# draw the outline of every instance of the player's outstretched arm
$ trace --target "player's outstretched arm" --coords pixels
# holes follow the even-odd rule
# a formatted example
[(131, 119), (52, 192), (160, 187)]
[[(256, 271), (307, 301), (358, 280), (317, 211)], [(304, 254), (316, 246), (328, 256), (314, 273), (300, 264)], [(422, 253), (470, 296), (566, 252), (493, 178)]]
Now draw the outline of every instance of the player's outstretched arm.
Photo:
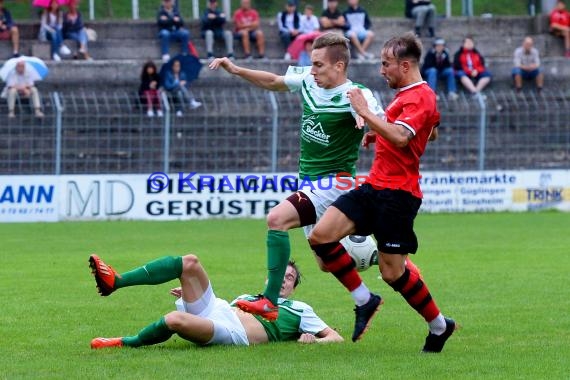
[(308, 333), (303, 333), (297, 341), (300, 343), (308, 344), (317, 343), (327, 343), (342, 342), (345, 340), (336, 331), (329, 327), (328, 327), (323, 330), (315, 335)]
[(272, 91), (288, 91), (288, 88), (285, 83), (284, 77), (265, 71), (248, 69), (235, 64), (227, 57), (214, 59), (209, 65), (210, 70), (215, 70), (222, 68), (229, 73), (240, 77), (250, 82), (258, 87)]

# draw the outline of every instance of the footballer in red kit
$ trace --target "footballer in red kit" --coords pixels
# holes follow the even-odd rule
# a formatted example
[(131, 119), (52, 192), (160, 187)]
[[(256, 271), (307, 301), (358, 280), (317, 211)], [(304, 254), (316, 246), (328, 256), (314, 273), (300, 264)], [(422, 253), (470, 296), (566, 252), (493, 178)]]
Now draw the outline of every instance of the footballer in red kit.
[(375, 156), (367, 181), (361, 186), (342, 195), (328, 208), (308, 238), (312, 248), (333, 275), (352, 293), (369, 293), (369, 301), (365, 304), (356, 306), (355, 331), (365, 331), (384, 301), (380, 296), (371, 292), (357, 277), (350, 275), (351, 268), (346, 251), (337, 241), (348, 234), (368, 235), (373, 234), (377, 241), (380, 272), (384, 281), (403, 296), (409, 305), (427, 322), (428, 332), (422, 351), (428, 353), (441, 353), (446, 342), (456, 329), (457, 325), (453, 319), (444, 317), (421, 276), (404, 265), (409, 254), (416, 254), (418, 243), (414, 228), (414, 222), (422, 202), (422, 194), (419, 183), (420, 175), (419, 171), (420, 159), (429, 141), (437, 139), (440, 115), (437, 109), (435, 94), (422, 78), (419, 67), (422, 50), (421, 42), (412, 32), (387, 40), (381, 52), (381, 65), (380, 72), (391, 88), (398, 91), (382, 117), (369, 112), (365, 98), (359, 89), (350, 89), (347, 96), (353, 108), (371, 131), (365, 134), (362, 145), (376, 144)]

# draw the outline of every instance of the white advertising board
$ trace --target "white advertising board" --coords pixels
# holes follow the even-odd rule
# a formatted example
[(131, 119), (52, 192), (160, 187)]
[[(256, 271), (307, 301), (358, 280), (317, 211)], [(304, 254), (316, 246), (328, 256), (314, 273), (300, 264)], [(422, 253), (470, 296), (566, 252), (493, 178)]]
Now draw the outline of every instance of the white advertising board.
[[(6, 176), (0, 176), (0, 222), (24, 222), (74, 220), (109, 220), (122, 219), (145, 220), (180, 220), (222, 218), (263, 218), (270, 209), (306, 182), (298, 181), (293, 173), (267, 174), (217, 174), (211, 175), (192, 173), (154, 173), (150, 176), (142, 174), (122, 175)], [(570, 211), (570, 170), (541, 170), (535, 171), (434, 172), (424, 172), (421, 180), (424, 196), (421, 212), (468, 212), (523, 211), (546, 209)], [(330, 182), (326, 179), (318, 184), (323, 187), (330, 186)]]

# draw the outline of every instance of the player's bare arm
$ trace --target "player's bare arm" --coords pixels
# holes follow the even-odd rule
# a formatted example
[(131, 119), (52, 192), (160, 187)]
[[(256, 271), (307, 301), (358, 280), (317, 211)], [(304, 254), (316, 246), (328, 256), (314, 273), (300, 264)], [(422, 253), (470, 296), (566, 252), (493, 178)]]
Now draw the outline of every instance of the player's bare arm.
[(377, 133), (398, 147), (405, 147), (414, 136), (412, 132), (406, 128), (400, 125), (386, 122), (380, 116), (376, 115), (370, 111), (368, 104), (360, 88), (356, 88), (348, 91), (347, 95), (355, 112), (362, 117), (371, 130)]
[(284, 77), (265, 71), (248, 69), (234, 64), (227, 56), (222, 58), (218, 58), (214, 60), (208, 65), (211, 70), (215, 70), (222, 68), (229, 73), (240, 77), (250, 82), (258, 87), (272, 91), (288, 91), (288, 88), (285, 83)]
[(304, 333), (298, 338), (297, 342), (305, 344), (322, 343), (326, 343), (343, 342), (344, 340), (336, 331), (329, 327), (328, 327), (315, 335), (308, 333)]

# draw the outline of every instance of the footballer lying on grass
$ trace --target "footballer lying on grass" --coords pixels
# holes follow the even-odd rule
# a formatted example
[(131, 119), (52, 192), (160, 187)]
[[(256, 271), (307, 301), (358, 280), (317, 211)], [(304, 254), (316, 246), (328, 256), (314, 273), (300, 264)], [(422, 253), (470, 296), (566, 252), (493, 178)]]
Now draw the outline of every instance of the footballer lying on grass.
[[(287, 299), (299, 283), (301, 275), (295, 263), (290, 260), (280, 292), (278, 319), (274, 322), (265, 321), (261, 317), (241, 311), (225, 301), (216, 297), (207, 274), (196, 255), (189, 254), (184, 256), (166, 256), (124, 273), (119, 274), (96, 255), (90, 255), (89, 262), (101, 296), (107, 296), (118, 289), (129, 286), (161, 284), (172, 280), (179, 279), (181, 287), (172, 289), (170, 293), (179, 299), (175, 302), (177, 311), (172, 311), (141, 330), (137, 335), (114, 338), (96, 338), (91, 341), (91, 348), (120, 347), (124, 346), (135, 347), (157, 344), (166, 341), (175, 333), (182, 338), (201, 345), (219, 344), (232, 345), (244, 345), (296, 340), (301, 343), (342, 342), (343, 338), (316, 315), (310, 306), (302, 302)], [(243, 294), (238, 299), (252, 296)]]

